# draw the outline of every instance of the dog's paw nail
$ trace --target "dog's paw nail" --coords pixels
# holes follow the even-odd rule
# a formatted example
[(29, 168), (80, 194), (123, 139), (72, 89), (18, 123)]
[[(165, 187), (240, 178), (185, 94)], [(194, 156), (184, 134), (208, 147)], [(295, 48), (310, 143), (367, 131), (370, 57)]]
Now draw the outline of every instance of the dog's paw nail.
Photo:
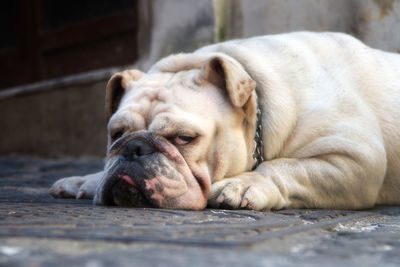
[(54, 188), (50, 188), (48, 191), (48, 195), (49, 194), (54, 197), (55, 193), (55, 192)]
[(76, 199), (80, 199), (84, 197), (86, 195), (86, 191), (82, 190), (79, 190), (79, 191), (76, 196)]
[(57, 187), (51, 187), (48, 191), (48, 192), (52, 197), (57, 198), (61, 197), (65, 191), (64, 190), (64, 189)]
[(56, 188), (54, 191), (54, 195), (56, 196), (60, 196), (61, 195), (65, 192), (63, 188)]
[(217, 203), (223, 203), (225, 199), (225, 195), (223, 194), (219, 195), (219, 197), (217, 199)]
[(243, 199), (240, 206), (242, 207), (240, 208), (244, 208), (247, 207), (249, 203), (247, 198), (246, 198), (244, 199)]

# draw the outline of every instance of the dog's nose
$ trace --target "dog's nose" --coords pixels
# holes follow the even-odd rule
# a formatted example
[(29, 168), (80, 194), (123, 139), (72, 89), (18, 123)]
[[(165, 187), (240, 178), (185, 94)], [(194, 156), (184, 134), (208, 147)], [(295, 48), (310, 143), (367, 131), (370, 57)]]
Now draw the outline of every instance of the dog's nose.
[(129, 142), (125, 145), (123, 149), (121, 154), (121, 158), (128, 161), (133, 161), (142, 156), (151, 154), (155, 152), (156, 152), (156, 150), (154, 146), (150, 143), (145, 140), (141, 139), (137, 139)]

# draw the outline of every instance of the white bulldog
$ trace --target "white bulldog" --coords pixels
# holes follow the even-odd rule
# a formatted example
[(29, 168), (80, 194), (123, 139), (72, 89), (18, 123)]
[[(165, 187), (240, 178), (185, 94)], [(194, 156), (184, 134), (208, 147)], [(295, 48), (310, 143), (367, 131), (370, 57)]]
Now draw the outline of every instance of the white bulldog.
[(380, 204), (400, 204), (400, 56), (370, 48), (354, 38), (344, 34), (299, 32), (231, 41), (207, 46), (193, 53), (173, 55), (158, 61), (147, 74), (137, 70), (130, 70), (115, 74), (108, 83), (106, 105), (109, 137), (108, 153), (104, 171), (93, 175), (61, 179), (54, 184), (49, 192), (55, 197), (93, 197), (96, 204), (136, 206), (149, 206), (173, 209), (202, 209), (206, 207), (241, 208), (259, 210), (270, 209), (301, 208), (361, 209)]

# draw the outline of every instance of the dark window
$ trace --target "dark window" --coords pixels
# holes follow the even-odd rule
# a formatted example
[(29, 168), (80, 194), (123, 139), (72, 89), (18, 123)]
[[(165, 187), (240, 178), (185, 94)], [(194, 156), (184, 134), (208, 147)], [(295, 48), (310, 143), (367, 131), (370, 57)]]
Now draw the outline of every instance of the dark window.
[(13, 86), (72, 74), (97, 69), (134, 63), (137, 57), (137, 5), (136, 0), (16, 0), (4, 0), (0, 13), (0, 29), (2, 33), (0, 44), (0, 88), (5, 88)]
[(43, 28), (47, 30), (61, 28), (76, 23), (110, 15), (112, 14), (121, 13), (128, 10), (134, 11), (134, 7), (132, 4), (132, 0), (108, 0), (104, 1), (94, 0), (86, 0), (74, 1), (79, 4), (71, 4), (71, 0), (43, 0)]
[(11, 0), (7, 0), (2, 3), (2, 7), (0, 9), (0, 31), (2, 35), (0, 39), (0, 50), (13, 46), (15, 46), (16, 42), (16, 31), (14, 22), (15, 10), (15, 2)]

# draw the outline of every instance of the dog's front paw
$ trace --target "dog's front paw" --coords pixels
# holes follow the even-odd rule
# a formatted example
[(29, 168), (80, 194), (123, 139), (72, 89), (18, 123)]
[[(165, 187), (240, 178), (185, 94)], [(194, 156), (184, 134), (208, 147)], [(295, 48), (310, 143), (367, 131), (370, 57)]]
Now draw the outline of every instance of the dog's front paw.
[(84, 184), (85, 180), (84, 177), (76, 176), (74, 177), (70, 177), (61, 179), (56, 181), (51, 187), (48, 192), (51, 195), (56, 198), (73, 198), (77, 197), (80, 187)]
[(65, 178), (59, 180), (54, 183), (51, 187), (48, 192), (51, 195), (56, 198), (79, 198), (77, 199), (84, 198), (93, 198), (99, 174), (91, 174), (93, 175), (81, 176), (77, 176)]
[(233, 178), (225, 179), (216, 183), (212, 184), (210, 196), (208, 200), (208, 204), (212, 207), (219, 208), (240, 209), (240, 208), (244, 209), (259, 210), (269, 208), (267, 195), (263, 189), (263, 183), (255, 183), (246, 177), (239, 177), (237, 178)]

